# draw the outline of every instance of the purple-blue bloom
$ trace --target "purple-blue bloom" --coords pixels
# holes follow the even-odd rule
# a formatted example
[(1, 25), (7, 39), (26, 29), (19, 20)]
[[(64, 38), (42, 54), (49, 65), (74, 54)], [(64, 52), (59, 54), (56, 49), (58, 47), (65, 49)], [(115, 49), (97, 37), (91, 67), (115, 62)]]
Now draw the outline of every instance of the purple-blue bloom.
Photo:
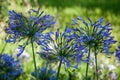
[[(42, 45), (41, 48), (42, 50), (39, 52), (38, 53), (42, 58), (47, 60), (51, 62), (61, 61), (62, 59), (62, 63), (67, 65), (67, 67), (73, 67), (79, 64), (77, 63), (80, 62), (81, 58), (80, 55), (83, 56), (81, 55), (83, 54), (78, 54), (79, 50), (80, 52), (79, 47), (75, 42), (74, 31), (71, 29), (67, 27), (66, 28), (64, 32), (60, 32), (59, 29), (54, 33), (48, 35), (48, 34), (45, 36), (46, 44)], [(79, 62), (78, 60), (79, 58)]]
[[(81, 47), (81, 45), (85, 47), (85, 49), (89, 49), (90, 48), (94, 50), (95, 47), (98, 53), (98, 51), (102, 51), (102, 52), (107, 54), (108, 56), (110, 53), (109, 49), (111, 46), (109, 45), (116, 43), (116, 41), (115, 41), (113, 36), (111, 36), (111, 31), (112, 29), (109, 23), (105, 23), (107, 24), (103, 25), (104, 20), (105, 19), (101, 18), (98, 20), (94, 22), (91, 22), (93, 21), (89, 18), (88, 17), (88, 22), (82, 19), (83, 18), (79, 19), (77, 17), (76, 24), (72, 24), (72, 26), (76, 26), (78, 27), (74, 29), (77, 36), (76, 37), (78, 43)], [(81, 25), (80, 23), (81, 21)]]
[[(79, 18), (76, 19), (76, 23), (71, 25), (74, 26), (74, 29), (76, 36), (75, 35), (77, 43), (80, 47), (79, 49), (84, 49), (81, 51), (85, 51), (82, 53), (86, 53), (85, 54), (89, 52), (89, 50), (90, 48), (93, 52), (96, 48), (97, 52), (97, 53), (102, 51), (102, 52), (107, 54), (108, 56), (110, 53), (109, 48), (111, 48), (111, 44), (113, 44), (117, 41), (115, 41), (113, 36), (110, 35), (111, 33), (112, 28), (111, 28), (109, 23), (108, 23), (104, 25), (103, 24), (104, 20), (105, 19), (101, 18), (97, 21), (93, 22), (92, 21), (89, 17), (88, 20), (88, 22), (81, 18), (79, 19)], [(88, 57), (87, 59), (88, 63), (89, 63)], [(76, 27), (78, 28), (75, 28)]]
[[(40, 68), (36, 71), (38, 71), (38, 76), (40, 80), (56, 80), (56, 71), (51, 68), (52, 67), (48, 68), (44, 67), (42, 68)], [(36, 78), (37, 77), (36, 72), (35, 70), (33, 73), (32, 71), (32, 76), (34, 76)]]
[(21, 65), (19, 60), (16, 60), (11, 56), (7, 54), (1, 54), (0, 57), (0, 79), (3, 80), (16, 80), (16, 78), (20, 76), (22, 73), (23, 72), (22, 69)]
[(9, 28), (8, 26), (5, 30), (8, 35), (9, 33), (9, 36), (7, 40), (5, 41), (8, 42), (12, 42), (14, 43), (19, 42), (24, 39), (26, 40), (26, 42), (24, 45), (20, 45), (22, 46), (26, 46), (26, 43), (28, 43), (29, 44), (31, 40), (34, 42), (38, 43), (39, 45), (40, 40), (43, 41), (43, 36), (42, 32), (53, 25), (55, 22), (55, 21), (52, 16), (44, 14), (43, 10), (41, 13), (39, 7), (38, 10), (30, 9), (28, 12), (29, 15), (28, 16), (24, 16), (22, 13), (18, 13), (13, 10), (9, 11)]

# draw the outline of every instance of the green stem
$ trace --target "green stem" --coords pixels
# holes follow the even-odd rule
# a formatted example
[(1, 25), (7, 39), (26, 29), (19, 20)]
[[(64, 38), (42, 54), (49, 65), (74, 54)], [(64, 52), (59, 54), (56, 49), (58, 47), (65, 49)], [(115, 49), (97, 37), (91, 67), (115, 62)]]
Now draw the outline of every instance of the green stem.
[(95, 80), (95, 71), (93, 74), (93, 80)]
[[(1, 55), (3, 53), (7, 45), (7, 43), (6, 41), (0, 53)], [(8, 35), (5, 37), (5, 41), (6, 39)]]
[[(88, 79), (88, 69), (89, 63), (87, 63), (86, 70), (86, 80)], [(89, 50), (88, 57), (86, 58), (90, 59), (90, 47)]]
[(59, 75), (62, 62), (62, 60), (61, 58), (59, 65), (57, 75), (57, 79), (56, 80), (60, 79), (59, 78)]
[(38, 80), (38, 75), (37, 71), (36, 62), (34, 50), (34, 47), (33, 42), (31, 37), (32, 50), (33, 56), (34, 67), (36, 72), (37, 78), (37, 80)]
[(97, 60), (97, 56), (96, 47), (95, 49), (95, 58), (96, 70), (96, 76), (97, 80), (98, 80), (98, 71)]
[(1, 55), (3, 53), (6, 47), (7, 43), (5, 43), (0, 53)]
[(50, 69), (48, 65), (49, 63), (50, 62), (46, 62), (46, 69), (45, 76), (43, 76), (43, 80), (46, 80), (47, 72), (49, 75), (48, 70)]

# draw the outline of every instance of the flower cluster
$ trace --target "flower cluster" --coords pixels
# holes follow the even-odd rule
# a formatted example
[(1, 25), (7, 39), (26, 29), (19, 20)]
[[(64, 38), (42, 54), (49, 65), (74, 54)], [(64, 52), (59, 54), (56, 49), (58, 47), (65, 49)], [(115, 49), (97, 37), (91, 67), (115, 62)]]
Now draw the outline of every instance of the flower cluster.
[[(88, 77), (88, 68), (90, 61), (90, 57), (91, 51), (94, 53), (95, 57), (96, 73), (96, 78), (97, 80), (99, 79), (98, 74), (97, 58), (97, 54), (100, 52), (104, 53), (108, 55), (111, 53), (109, 50), (111, 48), (111, 44), (113, 44), (117, 42), (115, 41), (113, 36), (111, 36), (111, 32), (112, 28), (111, 29), (110, 23), (104, 23), (103, 24), (104, 20), (105, 19), (101, 18), (98, 20), (94, 22), (91, 22), (93, 21), (89, 18), (88, 17), (88, 22), (83, 19), (84, 18), (79, 17), (75, 19), (74, 18), (72, 25), (72, 26), (76, 27), (74, 26), (77, 26), (77, 28), (74, 28), (74, 29), (76, 36), (75, 35), (76, 39), (76, 43), (81, 46), (83, 46), (82, 48), (84, 49), (80, 51), (85, 51), (83, 52), (88, 54), (84, 54), (86, 59), (85, 58), (85, 62), (87, 62), (86, 71), (86, 80)], [(103, 25), (104, 24), (106, 25)]]
[[(74, 26), (73, 30), (67, 27), (65, 28), (64, 32), (60, 32), (59, 28), (55, 33), (53, 32), (49, 32), (43, 35), (43, 31), (52, 26), (55, 22), (55, 21), (52, 16), (48, 15), (43, 15), (44, 11), (40, 12), (40, 11), (39, 7), (38, 10), (30, 9), (28, 12), (29, 16), (25, 16), (21, 13), (18, 13), (13, 10), (9, 11), (9, 26), (5, 30), (8, 35), (9, 35), (6, 41), (7, 43), (11, 42), (16, 43), (16, 42), (20, 43), (21, 42), (24, 44), (20, 45), (19, 45), (17, 57), (18, 57), (23, 53), (26, 46), (30, 43), (32, 45), (33, 59), (35, 70), (32, 74), (36, 79), (45, 80), (58, 80), (60, 79), (59, 75), (61, 66), (63, 64), (67, 66), (67, 67), (71, 67), (78, 68), (78, 64), (82, 62), (83, 57), (87, 63), (86, 72), (86, 80), (88, 75), (87, 76), (89, 62), (90, 56), (90, 52), (94, 52), (95, 54), (96, 72), (96, 76), (97, 80), (98, 80), (98, 76), (97, 71), (98, 73), (97, 64), (97, 56), (98, 52), (106, 53), (108, 56), (111, 52), (108, 50), (111, 48), (111, 44), (117, 43), (116, 42), (113, 36), (111, 36), (111, 32), (112, 28), (111, 29), (110, 23), (104, 23), (104, 19), (102, 18), (94, 22), (89, 18), (88, 17), (88, 22), (83, 19), (84, 18), (79, 17), (73, 20), (72, 27)], [(0, 79), (5, 80), (9, 80), (7, 79), (13, 80), (15, 79), (22, 74), (22, 69), (19, 60), (14, 60), (13, 56), (9, 56), (6, 54), (2, 54), (4, 55), (0, 55)], [(40, 56), (42, 58), (48, 61), (46, 63), (59, 62), (57, 74), (56, 73), (51, 67), (49, 68), (41, 68), (37, 69), (35, 55), (33, 42), (35, 42), (41, 47), (40, 52), (37, 52)], [(120, 61), (120, 47), (119, 45), (116, 51), (116, 55)], [(22, 42), (23, 39), (26, 42)], [(88, 55), (87, 57), (85, 56)]]
[(22, 74), (22, 68), (19, 60), (14, 60), (14, 58), (13, 57), (8, 55), (9, 54), (4, 54), (0, 55), (0, 80), (14, 80)]
[[(36, 71), (38, 71), (38, 76), (40, 80), (56, 80), (56, 75), (55, 77), (56, 71), (54, 70), (50, 67), (49, 69), (44, 67), (42, 68), (40, 70), (40, 68)], [(36, 72), (35, 70), (33, 73), (32, 71), (32, 76), (34, 76), (36, 78), (37, 77)]]
[(120, 60), (120, 47), (119, 45), (117, 50), (116, 48), (116, 52), (115, 56)]
[[(8, 42), (20, 42), (21, 40), (26, 39), (27, 40), (25, 44), (24, 45), (20, 45), (20, 49), (21, 49), (19, 54), (19, 56), (21, 52), (22, 53), (26, 45), (29, 44), (30, 41), (34, 42), (34, 41), (38, 43), (39, 45), (40, 40), (44, 39), (43, 38), (43, 36), (42, 32), (54, 24), (55, 22), (52, 17), (53, 16), (47, 15), (43, 15), (44, 12), (42, 11), (41, 13), (39, 7), (38, 10), (36, 10), (30, 9), (28, 12), (29, 16), (27, 17), (25, 16), (21, 13), (17, 13), (14, 11), (13, 10), (9, 11), (9, 27), (5, 29), (7, 34), (9, 34), (9, 36), (7, 40), (5, 41)], [(40, 39), (41, 38), (43, 39)]]
[(46, 40), (42, 46), (42, 51), (38, 52), (43, 59), (47, 59), (47, 60), (52, 62), (57, 61), (61, 61), (62, 63), (67, 65), (67, 67), (75, 67), (79, 64), (75, 64), (74, 66), (70, 64), (70, 63), (74, 64), (75, 62), (75, 61), (79, 63), (81, 60), (80, 60), (82, 56), (82, 54), (78, 54), (77, 52), (79, 51), (79, 48), (77, 48), (77, 44), (75, 42), (74, 31), (71, 29), (67, 27), (66, 27), (65, 31), (63, 33), (59, 31), (59, 28), (55, 33), (51, 33), (50, 35), (50, 33), (45, 36), (45, 40)]
[[(94, 51), (95, 48), (97, 51), (98, 52), (99, 51), (107, 54), (108, 56), (110, 53), (109, 48), (111, 47), (110, 45), (115, 43), (116, 41), (113, 39), (114, 37), (110, 35), (111, 33), (112, 28), (111, 28), (109, 23), (107, 23), (104, 25), (103, 26), (104, 19), (102, 18), (101, 17), (98, 21), (92, 22), (90, 18), (88, 18), (88, 21), (90, 22), (87, 22), (83, 19), (80, 17), (76, 18), (78, 19), (74, 19), (72, 24), (73, 26), (77, 26), (77, 28), (75, 30), (76, 36), (77, 34), (76, 38), (79, 45), (80, 43), (80, 46), (83, 45), (85, 49), (89, 49), (90, 48)], [(80, 25), (80, 22), (82, 22), (82, 25)]]

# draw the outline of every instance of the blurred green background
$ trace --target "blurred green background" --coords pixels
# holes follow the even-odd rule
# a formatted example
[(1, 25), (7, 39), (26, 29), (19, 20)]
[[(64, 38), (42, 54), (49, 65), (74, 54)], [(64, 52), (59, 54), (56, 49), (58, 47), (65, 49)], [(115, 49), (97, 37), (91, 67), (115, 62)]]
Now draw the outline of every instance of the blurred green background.
[[(7, 36), (4, 31), (5, 27), (9, 26), (8, 25), (9, 13), (8, 15), (9, 10), (14, 10), (17, 12), (21, 12), (25, 15), (27, 15), (27, 11), (32, 8), (37, 9), (39, 6), (41, 10), (42, 10), (47, 14), (49, 14), (55, 17), (56, 19), (56, 23), (53, 28), (49, 29), (51, 30), (59, 28), (62, 30), (64, 30), (65, 26), (69, 26), (72, 22), (73, 19), (79, 16), (80, 16), (87, 20), (87, 17), (90, 17), (93, 21), (97, 20), (101, 17), (103, 17), (105, 20), (105, 22), (110, 22), (113, 29), (112, 34), (113, 35), (114, 35), (116, 40), (119, 41), (120, 41), (120, 4), (120, 0), (0, 0), (0, 50), (1, 52), (5, 44), (5, 37)], [(120, 65), (118, 66), (115, 64), (120, 63), (120, 62), (115, 63), (116, 59), (113, 55), (111, 58), (107, 58), (105, 57), (106, 60), (109, 60), (109, 64), (114, 65), (116, 68), (113, 72), (115, 71), (117, 74), (118, 80), (120, 79), (119, 77), (120, 75), (120, 71), (119, 69)], [(14, 53), (17, 46), (17, 44), (7, 44), (7, 45), (4, 51), (6, 53), (10, 53), (10, 54)], [(29, 63), (23, 64), (24, 68), (24, 71), (28, 73), (31, 73), (31, 67), (34, 69), (33, 66), (27, 66), (28, 65), (32, 65), (32, 58), (29, 59), (31, 60), (27, 62)], [(81, 75), (81, 78), (85, 73), (85, 64), (83, 63), (80, 70), (77, 71), (79, 75)], [(114, 45), (113, 46), (111, 50), (114, 51), (118, 44), (118, 43)], [(31, 46), (27, 47), (26, 52), (31, 53), (31, 49), (29, 47)], [(41, 60), (38, 55), (38, 66), (40, 65), (42, 60)], [(99, 66), (101, 65), (102, 61), (99, 61)], [(25, 77), (29, 77), (29, 75), (25, 75), (27, 76), (22, 76)], [(100, 57), (101, 59), (101, 55), (99, 55)], [(12, 45), (12, 49), (11, 47)], [(108, 66), (107, 64), (106, 66)], [(81, 70), (81, 73), (80, 72)]]
[(101, 17), (105, 18), (106, 23), (107, 22), (110, 22), (113, 29), (113, 33), (118, 41), (119, 40), (120, 40), (119, 36), (118, 38), (117, 36), (119, 32), (120, 28), (119, 29), (120, 21), (120, 10), (119, 6), (120, 0), (73, 0), (75, 1), (71, 0), (0, 0), (0, 20), (1, 26), (2, 28), (4, 24), (1, 24), (8, 20), (8, 11), (11, 10), (15, 10), (15, 11), (24, 13), (26, 15), (28, 10), (32, 8), (38, 9), (36, 8), (40, 7), (46, 14), (48, 13), (56, 18), (57, 22), (55, 27), (53, 28), (59, 28), (64, 29), (65, 26), (70, 24), (74, 18), (80, 16), (86, 19), (88, 17), (90, 17), (93, 21), (99, 19)]

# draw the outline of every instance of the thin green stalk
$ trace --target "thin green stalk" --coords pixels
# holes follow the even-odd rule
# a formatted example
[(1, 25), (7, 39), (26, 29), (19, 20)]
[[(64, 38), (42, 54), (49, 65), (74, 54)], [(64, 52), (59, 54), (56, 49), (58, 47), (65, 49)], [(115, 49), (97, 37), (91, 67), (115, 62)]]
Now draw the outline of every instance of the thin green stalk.
[[(7, 43), (6, 41), (0, 53), (1, 55), (3, 53), (7, 45)], [(5, 41), (6, 39), (8, 35), (5, 37)]]
[(34, 47), (33, 42), (31, 37), (32, 50), (33, 56), (34, 67), (36, 72), (37, 78), (37, 80), (38, 80), (38, 75), (37, 71), (36, 62), (34, 50)]
[(48, 71), (49, 65), (48, 67), (49, 62), (46, 62), (46, 69), (45, 76), (43, 76), (43, 80), (46, 80), (46, 78)]
[(2, 49), (0, 53), (2, 54), (4, 51), (7, 45), (7, 44), (6, 42)]
[(95, 49), (95, 58), (96, 70), (96, 76), (97, 80), (98, 80), (98, 71), (97, 60), (97, 56), (96, 47)]
[(6, 47), (7, 43), (5, 43), (0, 53), (1, 55), (3, 53)]
[(95, 71), (93, 74), (93, 80), (95, 80)]
[[(86, 80), (88, 79), (88, 69), (89, 63), (87, 63), (86, 70)], [(90, 59), (90, 49), (89, 47), (88, 59)]]
[(58, 80), (59, 79), (59, 75), (62, 62), (62, 59), (61, 59), (58, 67), (57, 78), (56, 80)]

